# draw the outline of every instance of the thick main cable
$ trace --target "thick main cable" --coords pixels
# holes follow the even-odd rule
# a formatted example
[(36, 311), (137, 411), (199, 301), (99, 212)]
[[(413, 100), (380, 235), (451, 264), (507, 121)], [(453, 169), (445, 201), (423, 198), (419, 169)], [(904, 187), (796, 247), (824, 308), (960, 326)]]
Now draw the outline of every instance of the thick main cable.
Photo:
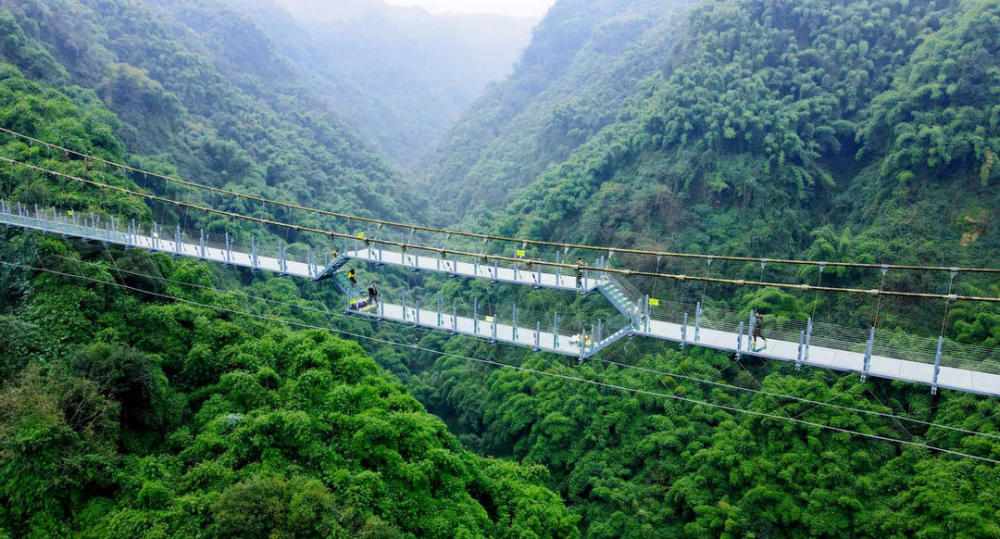
[(375, 337), (371, 337), (335, 328), (318, 326), (206, 304), (169, 295), (145, 290), (135, 287), (55, 270), (24, 265), (0, 260), (0, 265), (28, 270), (41, 271), (63, 276), (121, 288), (163, 299), (167, 299), (218, 311), (289, 325), (341, 334), (357, 339), (363, 339), (391, 346), (397, 346), (447, 357), (462, 359), (533, 374), (588, 384), (627, 393), (663, 398), (759, 417), (781, 421), (787, 421), (808, 426), (876, 440), (907, 445), (995, 464), (1000, 464), (998, 460), (927, 445), (922, 443), (852, 430), (814, 422), (704, 401), (681, 396), (636, 388), (552, 372), (505, 364), (498, 361), (450, 353)]
[(300, 205), (232, 191), (152, 172), (77, 151), (22, 134), (0, 126), (1, 132), (92, 161), (189, 187), (291, 209), (333, 217), (405, 229), (508, 243), (627, 254), (688, 259), (719, 260), (797, 265), (823, 265), (839, 267), (920, 271), (956, 271), (962, 273), (983, 273), (1000, 274), (1000, 268), (975, 268), (844, 262), (814, 261), (787, 259), (689, 253), (602, 246), (517, 238), (424, 226), (353, 215)]
[[(844, 411), (849, 411), (891, 419), (915, 423), (929, 427), (935, 427), (971, 435), (985, 437), (1000, 440), (1000, 435), (975, 431), (887, 413), (824, 402), (760, 389), (754, 389), (708, 380), (687, 375), (616, 362), (595, 357), (595, 361), (623, 368), (682, 379), (723, 388), (826, 407)], [(267, 298), (247, 293), (221, 289), (204, 285), (179, 281), (160, 276), (155, 276), (123, 269), (114, 264), (114, 271), (130, 275), (203, 290), (275, 304), (335, 317), (347, 319), (347, 315), (337, 312)], [(104, 267), (97, 263), (83, 261), (69, 257), (57, 255), (51, 257), (75, 263), (98, 267)], [(386, 320), (395, 325), (412, 327), (412, 324)]]
[[(365, 238), (364, 242), (393, 246), (403, 250), (412, 249), (438, 253), (443, 256), (447, 254), (520, 264), (530, 264), (576, 270), (583, 270), (632, 276), (638, 276), (683, 281), (709, 282), (741, 286), (765, 287), (805, 291), (812, 290), (839, 293), (878, 295), (926, 299), (948, 299), (952, 301), (964, 301), (1000, 303), (1000, 298), (879, 290), (813, 286), (805, 284), (762, 282), (673, 274), (668, 274), (606, 267), (580, 266), (564, 263), (463, 251), (441, 247), (429, 246), (384, 240), (376, 238)], [(332, 238), (358, 239), (349, 234), (281, 222), (217, 209), (179, 201), (79, 177), (1, 156), (0, 161), (6, 162), (73, 181), (130, 195), (149, 199), (164, 203), (271, 226), (328, 236)]]

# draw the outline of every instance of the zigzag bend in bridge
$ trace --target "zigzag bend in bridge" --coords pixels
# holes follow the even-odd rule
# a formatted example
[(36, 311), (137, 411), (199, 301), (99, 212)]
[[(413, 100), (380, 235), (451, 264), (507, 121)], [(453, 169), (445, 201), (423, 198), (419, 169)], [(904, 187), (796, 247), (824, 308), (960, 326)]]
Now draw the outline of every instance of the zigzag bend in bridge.
[(803, 334), (798, 343), (770, 339), (766, 352), (750, 350), (750, 326), (745, 333), (743, 323), (736, 332), (703, 327), (699, 305), (690, 324), (686, 313), (681, 324), (651, 318), (648, 306), (625, 281), (605, 275), (589, 276), (582, 290), (577, 289), (575, 277), (513, 267), (490, 266), (384, 249), (380, 251), (368, 248), (345, 250), (332, 260), (326, 255), (322, 264), (308, 250), (305, 262), (288, 260), (282, 244), (276, 257), (261, 256), (253, 239), (249, 252), (235, 250), (228, 237), (224, 247), (211, 247), (206, 243), (204, 234), (192, 241), (185, 241), (179, 228), (174, 229), (170, 239), (164, 238), (163, 230), (154, 225), (147, 235), (132, 223), (123, 232), (114, 220), (101, 224), (92, 217), (77, 221), (77, 217), (36, 211), (32, 214), (27, 208), (13, 207), (0, 200), (0, 221), (6, 225), (161, 252), (317, 280), (332, 277), (337, 286), (350, 295), (352, 291), (338, 271), (349, 260), (355, 260), (543, 288), (589, 292), (598, 289), (628, 320), (627, 325), (605, 337), (603, 328), (589, 336), (559, 334), (557, 318), (551, 331), (543, 332), (539, 323), (535, 328), (518, 327), (516, 323), (506, 324), (446, 312), (440, 303), (432, 309), (422, 306), (378, 302), (374, 309), (365, 310), (348, 307), (348, 313), (405, 323), (579, 358), (585, 360), (624, 337), (636, 335), (710, 348), (740, 355), (748, 355), (806, 365), (928, 385), (935, 391), (938, 387), (1000, 397), (1000, 375), (940, 365), (940, 342), (936, 362), (932, 364), (871, 354), (871, 340), (864, 352), (844, 350), (810, 345), (809, 335)]

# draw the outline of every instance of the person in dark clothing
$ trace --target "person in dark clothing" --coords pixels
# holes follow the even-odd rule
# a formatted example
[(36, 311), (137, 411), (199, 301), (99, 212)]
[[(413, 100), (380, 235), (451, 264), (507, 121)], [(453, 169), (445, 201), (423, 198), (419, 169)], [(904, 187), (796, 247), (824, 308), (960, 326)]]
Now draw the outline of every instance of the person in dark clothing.
[[(762, 336), (763, 316), (760, 312), (754, 314), (754, 325), (752, 345), (754, 351), (761, 351), (767, 348), (767, 339)], [(758, 338), (763, 341), (763, 345), (759, 350), (757, 347)]]
[(368, 288), (368, 294), (369, 304), (375, 304), (377, 301), (378, 291), (373, 281)]
[(583, 258), (578, 258), (576, 262), (576, 288), (582, 288), (582, 282), (583, 272), (582, 267), (584, 264)]

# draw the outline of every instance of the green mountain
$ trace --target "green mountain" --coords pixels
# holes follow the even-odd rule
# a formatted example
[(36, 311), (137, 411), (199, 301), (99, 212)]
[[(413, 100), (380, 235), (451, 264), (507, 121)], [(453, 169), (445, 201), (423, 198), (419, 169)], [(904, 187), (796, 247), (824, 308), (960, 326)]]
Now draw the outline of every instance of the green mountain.
[[(543, 20), (517, 71), (473, 105), (425, 167), (431, 196), (473, 226), (511, 236), (627, 247), (749, 256), (996, 267), (1000, 247), (997, 153), (1000, 149), (1000, 1), (903, 2), (892, 0), (706, 0), (683, 14), (681, 4), (657, 11), (640, 1), (563, 0)], [(568, 376), (650, 392), (627, 397), (606, 387), (506, 371), (472, 372), (458, 360), (436, 359), (424, 378), (447, 385), (421, 396), (471, 446), (485, 453), (545, 464), (588, 536), (989, 536), (997, 534), (994, 503), (979, 475), (995, 476), (994, 467), (940, 453), (868, 440), (794, 423), (803, 420), (916, 443), (971, 448), (996, 456), (995, 400), (952, 394), (932, 398), (924, 388), (816, 371), (798, 373), (787, 365), (740, 360), (705, 351), (680, 352), (637, 340), (605, 353), (607, 360), (555, 371)], [(763, 309), (771, 318), (816, 316), (864, 332), (875, 320), (881, 333), (938, 335), (943, 323), (948, 339), (992, 348), (1000, 335), (1000, 311), (986, 306), (861, 298), (639, 281), (640, 285), (666, 299), (692, 301), (700, 298), (738, 310)], [(774, 265), (691, 262), (616, 255), (613, 263), (663, 272), (816, 283), (817, 267), (791, 271)], [(595, 52), (599, 28), (613, 27), (623, 14), (632, 14), (660, 38), (601, 57)], [(885, 285), (896, 290), (949, 290), (948, 273), (889, 273)], [(967, 429), (959, 433), (829, 408), (825, 403), (906, 415)], [(879, 287), (879, 272), (826, 269), (821, 284)], [(984, 278), (962, 277), (952, 290), (997, 297), (996, 283)], [(501, 359), (546, 371), (551, 364), (512, 352)], [(450, 351), (489, 355), (489, 347), (452, 344)], [(679, 403), (677, 399), (705, 401), (733, 409)], [(647, 33), (623, 33), (640, 44)], [(569, 72), (579, 82), (562, 86)]]
[(530, 184), (548, 166), (564, 161), (572, 151), (614, 121), (627, 100), (646, 90), (639, 86), (647, 76), (667, 68), (685, 10), (697, 2), (693, 0), (643, 1), (597, 0), (557, 2), (537, 29), (513, 74), (505, 81), (492, 86), (465, 113), (446, 136), (423, 161), (422, 173), (435, 200), (460, 218), (487, 209), (495, 209), (512, 201), (517, 190)]
[[(575, 536), (575, 519), (546, 485), (545, 469), (476, 456), (358, 346), (318, 328), (360, 336), (366, 325), (327, 310), (328, 288), (128, 250), (4, 228), (0, 242), (0, 537), (222, 537)], [(359, 212), (407, 215), (407, 187), (320, 103), (279, 77), (283, 63), (267, 54), (267, 41), (220, 5), (177, 3), (155, 6), (124, 2), (4, 4), (0, 19), (5, 38), (0, 53), (0, 122), (2, 126), (113, 161), (125, 161), (167, 172), (178, 170), (212, 184)], [(169, 210), (13, 165), (0, 171), (0, 191), (9, 202), (58, 206), (125, 218), (181, 220)], [(2, 156), (130, 189), (165, 190), (142, 175), (128, 175), (5, 135), (0, 140)], [(236, 233), (235, 223), (191, 217), (192, 222)], [(272, 216), (238, 201), (213, 201), (235, 210)], [(218, 42), (237, 37), (244, 50), (223, 49)], [(200, 203), (196, 194), (174, 192), (170, 195)], [(279, 239), (258, 228), (258, 241)]]
[[(0, 536), (463, 536), (557, 537), (854, 536), (997, 537), (1000, 416), (995, 399), (843, 374), (633, 339), (582, 365), (542, 354), (342, 316), (330, 287), (4, 228), (0, 243)], [(560, 0), (541, 24), (511, 77), (489, 88), (426, 161), (423, 185), (410, 186), (339, 119), (348, 117), (324, 92), (335, 87), (334, 73), (305, 70), (294, 47), (273, 38), (289, 18), (240, 15), (230, 2), (0, 1), (0, 125), (104, 157), (279, 199), (420, 223), (439, 210), (439, 221), (536, 238), (756, 256), (996, 266), (1000, 139), (1000, 1), (869, 0)], [(1000, 311), (983, 305), (930, 303), (637, 281), (663, 299), (698, 298), (737, 310), (762, 309), (773, 320), (810, 316), (864, 331), (873, 323), (897, 340), (916, 333), (989, 348), (1000, 344)], [(195, 225), (301, 249), (310, 238), (177, 212), (6, 165), (0, 167), (0, 193), (17, 201)], [(140, 175), (121, 176), (47, 148), (0, 136), (1, 155), (107, 182), (309, 225), (347, 225), (164, 187)], [(441, 290), (449, 297), (480, 298), (486, 310), (517, 304), (539, 311), (594, 312), (601, 300), (382, 270), (378, 277), (407, 290)], [(701, 264), (615, 255), (611, 264), (669, 271), (814, 283), (817, 269), (789, 270), (757, 264)], [(948, 274), (890, 272), (887, 288), (946, 292)], [(879, 287), (879, 272), (828, 269), (820, 278), (825, 285)], [(953, 282), (955, 292), (1000, 296), (994, 281), (962, 275)], [(352, 18), (362, 1), (333, 5)]]
[(493, 15), (472, 15), (432, 14), (418, 8), (394, 7), (377, 0), (326, 2), (295, 0), (229, 0), (243, 12), (249, 13), (275, 44), (277, 51), (290, 59), (320, 95), (355, 130), (369, 138), (384, 155), (407, 170), (414, 166), (429, 144), (441, 137), (466, 107), (474, 101), (489, 83), (506, 77), (530, 37), (530, 30), (537, 20)]
[[(45, 49), (63, 70), (50, 76), (48, 82), (78, 85), (95, 91), (122, 123), (116, 131), (131, 154), (143, 155), (145, 167), (161, 166), (212, 185), (229, 185), (249, 192), (374, 215), (406, 215), (418, 198), (406, 195), (407, 183), (372, 150), (302, 81), (265, 36), (246, 18), (219, 2), (118, 2), (6, 0), (0, 6), (11, 13), (28, 39)], [(155, 166), (148, 156), (163, 156)], [(34, 65), (21, 68), (31, 74)], [(385, 193), (401, 193), (397, 198)]]

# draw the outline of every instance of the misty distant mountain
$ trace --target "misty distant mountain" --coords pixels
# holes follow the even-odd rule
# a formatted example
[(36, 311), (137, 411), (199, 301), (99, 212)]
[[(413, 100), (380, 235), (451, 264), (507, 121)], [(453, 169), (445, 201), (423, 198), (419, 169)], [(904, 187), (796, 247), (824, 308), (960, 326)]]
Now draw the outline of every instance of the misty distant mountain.
[(495, 15), (437, 15), (418, 8), (388, 6), (380, 0), (339, 0), (333, 3), (319, 0), (228, 0), (253, 18), (276, 45), (279, 53), (291, 59), (346, 121), (372, 140), (388, 158), (408, 169), (484, 90), (490, 82), (501, 80), (510, 72), (527, 43), (536, 20)]

